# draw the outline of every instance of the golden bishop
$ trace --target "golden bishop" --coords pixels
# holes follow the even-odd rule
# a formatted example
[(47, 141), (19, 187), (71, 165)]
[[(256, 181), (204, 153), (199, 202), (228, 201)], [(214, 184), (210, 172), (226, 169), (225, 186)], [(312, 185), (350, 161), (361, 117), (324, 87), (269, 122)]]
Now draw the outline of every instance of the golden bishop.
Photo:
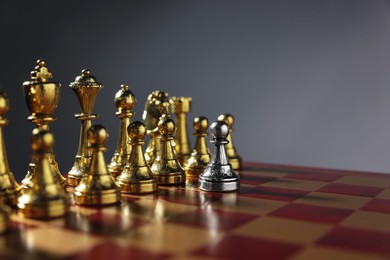
[(184, 164), (190, 156), (191, 152), (190, 143), (188, 135), (187, 126), (187, 113), (189, 113), (191, 109), (191, 105), (192, 97), (171, 97), (170, 100), (172, 112), (176, 114), (176, 122), (177, 128), (176, 126), (175, 140), (176, 146), (175, 144), (175, 149), (177, 157), (181, 164), (184, 165)]

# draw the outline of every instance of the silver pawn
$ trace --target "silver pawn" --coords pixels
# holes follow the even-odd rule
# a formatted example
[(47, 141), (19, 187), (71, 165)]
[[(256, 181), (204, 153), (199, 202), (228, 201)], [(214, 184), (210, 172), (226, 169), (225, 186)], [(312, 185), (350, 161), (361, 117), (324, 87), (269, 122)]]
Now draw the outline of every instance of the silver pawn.
[(229, 127), (225, 122), (221, 121), (216, 121), (210, 125), (209, 130), (213, 137), (211, 141), (214, 145), (214, 150), (212, 154), (211, 159), (205, 170), (200, 174), (199, 179), (199, 189), (206, 191), (225, 192), (230, 191), (234, 191), (239, 189), (240, 182), (240, 178), (238, 174), (233, 170), (232, 166), (229, 162), (226, 152), (225, 146), (228, 142), (227, 137), (229, 133)]

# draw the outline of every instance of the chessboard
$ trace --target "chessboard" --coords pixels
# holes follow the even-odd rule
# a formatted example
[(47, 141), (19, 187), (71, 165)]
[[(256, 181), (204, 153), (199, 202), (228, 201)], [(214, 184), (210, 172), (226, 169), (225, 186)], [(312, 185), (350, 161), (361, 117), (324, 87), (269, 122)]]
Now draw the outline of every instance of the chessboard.
[(120, 205), (100, 208), (82, 207), (73, 205), (66, 217), (48, 221), (41, 221), (21, 218), (13, 213), (7, 232), (0, 236), (0, 259), (203, 259), (390, 259), (390, 175), (382, 174), (254, 163), (245, 163), (241, 175), (241, 185), (238, 192), (220, 193), (199, 191), (196, 183), (189, 182), (182, 186), (160, 186), (157, 194), (140, 196), (124, 194)]

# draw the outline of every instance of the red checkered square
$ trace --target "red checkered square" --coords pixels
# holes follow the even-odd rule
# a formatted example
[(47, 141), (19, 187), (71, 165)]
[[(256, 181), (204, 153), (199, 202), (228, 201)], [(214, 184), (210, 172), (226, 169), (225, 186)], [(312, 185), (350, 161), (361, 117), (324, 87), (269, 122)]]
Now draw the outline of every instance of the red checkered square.
[(226, 259), (262, 259), (266, 260), (271, 259), (284, 259), (290, 256), (302, 247), (299, 245), (281, 242), (277, 242), (270, 240), (233, 235), (230, 235), (215, 243), (199, 249), (192, 253), (195, 255), (206, 257), (216, 257)]
[(386, 213), (390, 213), (390, 200), (382, 199), (373, 199), (371, 200), (361, 208), (363, 210), (379, 212)]
[(11, 220), (9, 223), (8, 229), (0, 235), (0, 240), (5, 244), (2, 244), (0, 252), (0, 259), (8, 259), (12, 260), (23, 259), (33, 259), (34, 257), (37, 259), (44, 259), (49, 257), (43, 252), (36, 252), (36, 250), (31, 250), (25, 240), (26, 231), (30, 232), (30, 230), (38, 228), (39, 226), (22, 223), (16, 222)]
[(258, 215), (254, 215), (250, 214), (235, 212), (219, 210), (220, 209), (214, 209), (209, 205), (202, 208), (198, 209), (194, 211), (186, 212), (172, 217), (169, 221), (171, 222), (189, 225), (212, 229), (229, 230), (235, 228), (248, 222), (259, 217)]
[(135, 228), (147, 223), (149, 223), (147, 221), (132, 217), (126, 217), (126, 218), (120, 215), (116, 214), (106, 214), (100, 211), (87, 216), (91, 223), (94, 223), (108, 225), (120, 225), (122, 221), (131, 222), (131, 228)]
[(38, 226), (37, 223), (33, 223), (17, 221), (11, 219), (8, 224), (9, 227), (15, 229), (30, 229), (34, 228)]
[(111, 259), (109, 260), (122, 259), (165, 259), (170, 258), (170, 255), (162, 253), (156, 253), (149, 251), (142, 250), (142, 249), (130, 246), (123, 247), (113, 242), (106, 242), (101, 244), (100, 244), (93, 248), (85, 252), (82, 252), (73, 256), (67, 259), (76, 260), (89, 259), (100, 260), (104, 260)]
[(308, 205), (295, 203), (291, 203), (270, 213), (269, 215), (274, 216), (286, 218), (304, 220), (308, 221), (312, 221), (326, 223), (337, 223), (344, 219), (348, 216), (354, 212), (354, 210), (327, 207)]
[(159, 192), (158, 199), (174, 203), (177, 203), (189, 205), (201, 205), (207, 202), (215, 201), (221, 199), (224, 194), (223, 193), (207, 192), (202, 192), (198, 190), (175, 189), (160, 189)]
[(286, 189), (270, 187), (262, 186), (258, 186), (258, 187), (242, 190), (244, 189), (240, 189), (240, 196), (258, 198), (268, 199), (273, 200), (288, 201), (292, 201), (305, 195), (310, 192), (308, 191), (298, 190)]
[(334, 181), (344, 176), (344, 174), (330, 173), (324, 173), (306, 172), (302, 172), (298, 173), (293, 173), (283, 177), (288, 178), (297, 179), (308, 180), (319, 181), (330, 182)]
[(336, 227), (328, 233), (318, 241), (317, 240), (317, 244), (351, 249), (365, 251), (372, 253), (390, 255), (390, 233), (375, 231), (343, 227)]
[(134, 202), (138, 200), (140, 200), (140, 198), (138, 197), (134, 197), (137, 195), (124, 194), (123, 192), (121, 195), (121, 200), (127, 202)]
[(349, 195), (362, 196), (370, 197), (374, 197), (384, 190), (384, 188), (368, 186), (359, 185), (355, 185), (338, 183), (331, 183), (327, 185), (317, 190), (317, 191), (322, 192), (341, 194)]
[(273, 177), (270, 177), (266, 176), (254, 175), (247, 174), (239, 176), (242, 178), (240, 180), (241, 184), (248, 184), (257, 185), (273, 180), (277, 178)]
[(91, 233), (97, 235), (113, 235), (122, 234), (127, 232), (131, 229), (137, 228), (150, 222), (129, 216), (127, 218), (117, 214), (109, 214), (102, 212), (100, 210), (87, 216), (83, 216), (70, 213), (65, 223), (65, 228), (73, 230), (80, 230)]

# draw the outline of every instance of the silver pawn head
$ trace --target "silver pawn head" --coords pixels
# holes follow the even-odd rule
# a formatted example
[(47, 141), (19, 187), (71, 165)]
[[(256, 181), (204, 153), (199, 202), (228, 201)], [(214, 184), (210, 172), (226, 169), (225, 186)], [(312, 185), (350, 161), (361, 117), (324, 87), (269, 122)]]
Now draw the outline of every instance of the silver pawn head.
[(225, 122), (221, 121), (216, 121), (212, 123), (209, 128), (210, 129), (210, 133), (212, 134), (214, 138), (221, 139), (226, 139), (229, 133), (229, 128), (227, 124)]

